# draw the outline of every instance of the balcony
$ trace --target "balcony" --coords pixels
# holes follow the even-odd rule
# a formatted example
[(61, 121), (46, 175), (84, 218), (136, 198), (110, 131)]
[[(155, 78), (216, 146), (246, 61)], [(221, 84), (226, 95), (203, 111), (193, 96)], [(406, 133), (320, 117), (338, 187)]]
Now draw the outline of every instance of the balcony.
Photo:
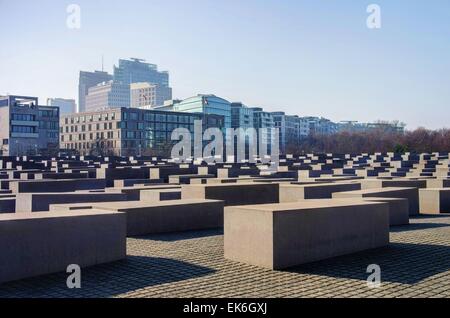
[(39, 125), (39, 121), (27, 121), (15, 120), (11, 120), (11, 125), (14, 126), (31, 126), (38, 127)]
[(16, 138), (39, 138), (39, 134), (37, 133), (23, 133), (15, 132), (11, 132), (11, 137)]

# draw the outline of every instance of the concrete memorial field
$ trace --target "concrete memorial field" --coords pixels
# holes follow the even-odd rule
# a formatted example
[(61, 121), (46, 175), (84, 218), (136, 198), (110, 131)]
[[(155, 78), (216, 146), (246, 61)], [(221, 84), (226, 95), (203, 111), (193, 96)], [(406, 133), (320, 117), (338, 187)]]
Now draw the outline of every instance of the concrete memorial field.
[[(220, 272), (224, 268), (245, 268), (249, 271), (268, 271), (276, 276), (279, 270), (295, 271), (303, 266), (314, 268), (322, 263), (337, 264), (342, 260), (366, 253), (373, 256), (372, 262), (389, 262), (393, 249), (399, 249), (398, 238), (418, 229), (419, 224), (430, 224), (428, 230), (450, 238), (450, 202), (449, 153), (411, 154), (377, 153), (373, 154), (309, 154), (282, 156), (279, 166), (272, 170), (264, 162), (208, 163), (199, 159), (181, 163), (173, 159), (154, 157), (74, 156), (52, 157), (2, 157), (0, 161), (0, 251), (0, 296), (3, 286), (10, 286), (28, 279), (42, 279), (63, 273), (70, 264), (76, 264), (89, 271), (95, 271), (102, 264), (112, 264), (145, 256), (154, 260), (180, 257), (179, 262), (194, 248), (200, 264), (206, 259)], [(177, 256), (161, 246), (180, 250)], [(402, 257), (408, 257), (408, 248), (404, 245)], [(427, 235), (414, 238), (419, 241), (427, 241)], [(137, 246), (154, 246), (137, 252)], [(450, 267), (441, 271), (449, 273)], [(241, 277), (227, 278), (232, 281)]]

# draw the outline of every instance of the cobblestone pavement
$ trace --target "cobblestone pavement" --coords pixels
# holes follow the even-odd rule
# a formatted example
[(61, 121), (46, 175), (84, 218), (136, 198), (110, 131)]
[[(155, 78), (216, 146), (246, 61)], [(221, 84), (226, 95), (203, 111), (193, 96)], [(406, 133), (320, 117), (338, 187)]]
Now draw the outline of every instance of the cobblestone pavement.
[[(391, 229), (391, 243), (388, 247), (335, 258), (301, 266), (282, 271), (272, 271), (230, 261), (223, 259), (223, 236), (221, 231), (201, 231), (149, 236), (128, 239), (128, 258), (123, 261), (82, 269), (82, 289), (67, 289), (66, 284), (67, 273), (60, 273), (8, 283), (0, 286), (0, 297), (258, 297), (443, 297), (450, 298), (450, 215), (446, 216), (429, 216), (412, 219), (409, 226), (395, 227)], [(382, 287), (369, 289), (366, 282), (368, 275), (365, 270), (369, 264), (381, 265)]]

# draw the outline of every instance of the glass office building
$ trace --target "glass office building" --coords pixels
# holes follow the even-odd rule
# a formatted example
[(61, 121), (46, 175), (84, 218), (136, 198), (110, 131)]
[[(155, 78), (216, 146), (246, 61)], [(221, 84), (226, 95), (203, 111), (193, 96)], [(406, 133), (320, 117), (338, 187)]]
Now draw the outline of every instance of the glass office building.
[(213, 95), (205, 95), (199, 94), (199, 95), (186, 99), (174, 105), (174, 110), (180, 112), (197, 113), (201, 113), (211, 115), (219, 115), (224, 117), (225, 128), (231, 128), (231, 103), (224, 99)]
[(155, 84), (166, 87), (170, 86), (169, 85), (169, 76), (168, 72), (164, 71), (158, 71), (157, 66), (158, 65), (147, 63), (143, 59), (131, 58), (130, 60), (122, 59), (119, 60), (119, 65), (114, 67), (114, 81), (119, 82), (123, 84), (128, 84), (142, 82), (147, 82)]

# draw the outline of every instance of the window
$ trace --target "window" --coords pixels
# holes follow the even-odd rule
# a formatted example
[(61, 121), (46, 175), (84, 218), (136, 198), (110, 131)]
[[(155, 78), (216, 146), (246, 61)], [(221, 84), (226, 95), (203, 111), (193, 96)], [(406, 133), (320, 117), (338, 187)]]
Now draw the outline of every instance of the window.
[(19, 126), (13, 125), (12, 128), (12, 132), (17, 133), (35, 133), (35, 127), (29, 126)]
[(133, 120), (138, 120), (138, 114), (134, 112), (131, 112), (130, 115), (130, 119)]
[(35, 119), (35, 115), (29, 114), (11, 114), (11, 119), (17, 121), (34, 121)]

